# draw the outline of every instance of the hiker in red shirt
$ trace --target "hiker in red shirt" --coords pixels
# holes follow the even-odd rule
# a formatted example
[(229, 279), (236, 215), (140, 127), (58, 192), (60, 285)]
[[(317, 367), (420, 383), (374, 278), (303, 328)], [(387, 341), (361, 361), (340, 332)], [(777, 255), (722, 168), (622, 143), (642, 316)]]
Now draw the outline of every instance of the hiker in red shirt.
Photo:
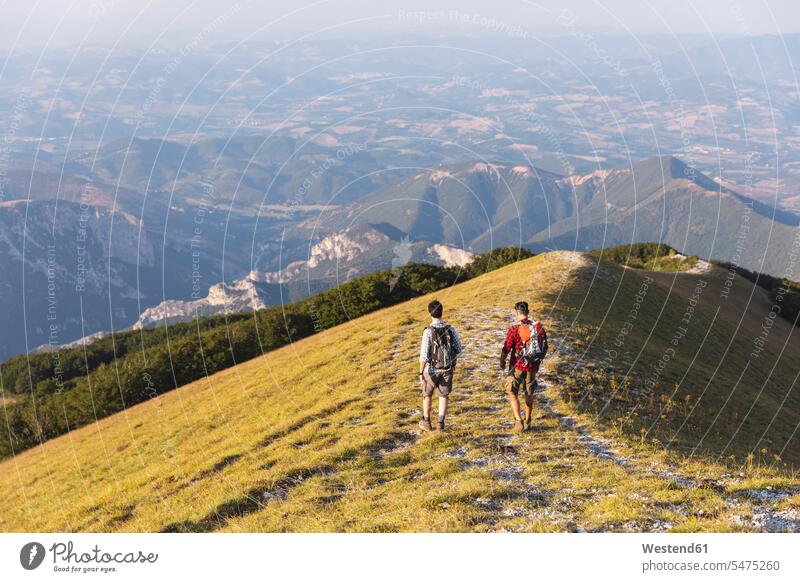
[[(519, 322), (509, 328), (501, 351), (500, 362), (501, 371), (508, 374), (505, 386), (515, 420), (514, 431), (530, 430), (534, 396), (537, 385), (536, 377), (541, 361), (547, 353), (548, 346), (545, 329), (539, 321), (533, 321), (528, 318), (529, 309), (527, 302), (521, 301), (514, 306)], [(520, 390), (524, 392), (526, 408), (526, 418), (522, 419), (518, 395)], [(510, 359), (506, 370), (506, 361), (510, 353)]]

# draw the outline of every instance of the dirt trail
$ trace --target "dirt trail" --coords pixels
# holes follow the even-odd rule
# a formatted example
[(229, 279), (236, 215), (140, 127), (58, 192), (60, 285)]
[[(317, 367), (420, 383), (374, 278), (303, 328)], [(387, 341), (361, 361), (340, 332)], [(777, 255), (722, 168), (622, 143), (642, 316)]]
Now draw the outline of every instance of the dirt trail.
[[(470, 322), (468, 329), (461, 330), (466, 350), (459, 361), (459, 369), (451, 405), (451, 424), (471, 428), (462, 444), (445, 454), (462, 460), (464, 468), (486, 471), (500, 484), (512, 485), (517, 494), (504, 501), (478, 499), (476, 503), (493, 510), (492, 524), (499, 530), (525, 530), (529, 524), (538, 527), (548, 523), (551, 529), (585, 531), (580, 525), (582, 509), (594, 500), (576, 497), (569, 486), (542, 486), (542, 478), (529, 479), (524, 459), (548, 459), (569, 467), (577, 461), (596, 470), (616, 466), (631, 476), (669, 481), (671, 487), (686, 489), (708, 489), (719, 495), (731, 514), (730, 525), (768, 532), (800, 531), (800, 511), (776, 507), (782, 500), (798, 492), (794, 490), (754, 489), (732, 494), (726, 492), (726, 486), (733, 482), (707, 482), (684, 475), (669, 467), (656, 465), (650, 460), (630, 458), (620, 453), (621, 448), (610, 439), (593, 433), (576, 418), (558, 412), (558, 390), (551, 384), (547, 360), (538, 380), (543, 389), (537, 394), (537, 407), (540, 415), (532, 431), (520, 434), (510, 432), (513, 424), (502, 385), (502, 375), (498, 368), (498, 353), (510, 315), (506, 310), (495, 309), (487, 312), (468, 314), (461, 319)], [(668, 530), (672, 524), (659, 520), (645, 520), (628, 524), (620, 529), (655, 532)], [(604, 489), (600, 479), (594, 495), (597, 499), (614, 494)], [(550, 329), (553, 344), (557, 345), (558, 327)], [(554, 475), (551, 483), (558, 485), (558, 477)]]
[[(538, 378), (542, 390), (538, 392), (533, 430), (520, 434), (512, 432), (513, 422), (502, 385), (504, 378), (498, 367), (499, 348), (511, 319), (511, 310), (498, 309), (482, 310), (468, 308), (459, 313), (461, 322), (458, 326), (464, 345), (464, 352), (460, 358), (448, 417), (448, 431), (458, 433), (458, 443), (441, 456), (459, 460), (465, 471), (477, 470), (489, 475), (499, 491), (514, 493), (477, 498), (474, 503), (484, 510), (486, 526), (495, 531), (535, 531), (539, 530), (604, 531), (603, 527), (587, 525), (586, 510), (604, 499), (616, 497), (615, 481), (634, 479), (662, 482), (665, 489), (691, 491), (714, 496), (724, 505), (729, 527), (768, 532), (800, 532), (800, 510), (780, 508), (781, 502), (799, 490), (767, 488), (728, 492), (742, 477), (731, 475), (720, 481), (703, 480), (682, 473), (676, 468), (649, 458), (640, 459), (626, 452), (632, 449), (613, 438), (595, 433), (591, 426), (566, 413), (552, 371), (554, 361), (569, 352), (569, 346), (559, 346), (558, 339), (567, 325), (550, 322), (551, 355), (546, 359)], [(375, 454), (382, 457), (414, 447), (425, 436), (417, 429), (386, 443)], [(662, 519), (640, 518), (615, 526), (614, 531), (668, 531), (674, 524)], [(420, 418), (419, 410), (408, 410), (415, 424)], [(400, 352), (392, 352), (392, 359), (401, 357)]]

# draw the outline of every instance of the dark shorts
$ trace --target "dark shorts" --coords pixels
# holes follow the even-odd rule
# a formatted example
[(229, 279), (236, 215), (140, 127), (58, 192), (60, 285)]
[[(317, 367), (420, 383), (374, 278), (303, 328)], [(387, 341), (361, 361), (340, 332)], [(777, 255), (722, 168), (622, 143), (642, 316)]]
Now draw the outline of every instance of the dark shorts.
[(453, 377), (453, 371), (430, 374), (428, 370), (426, 369), (423, 374), (424, 384), (422, 390), (423, 396), (428, 397), (432, 396), (434, 391), (438, 391), (439, 396), (443, 397), (447, 397), (450, 393), (452, 389)]
[(532, 396), (534, 392), (538, 389), (538, 384), (536, 380), (536, 372), (532, 370), (530, 371), (521, 371), (515, 369), (506, 379), (506, 383), (505, 387), (508, 394), (512, 394), (517, 396), (521, 390), (527, 396)]

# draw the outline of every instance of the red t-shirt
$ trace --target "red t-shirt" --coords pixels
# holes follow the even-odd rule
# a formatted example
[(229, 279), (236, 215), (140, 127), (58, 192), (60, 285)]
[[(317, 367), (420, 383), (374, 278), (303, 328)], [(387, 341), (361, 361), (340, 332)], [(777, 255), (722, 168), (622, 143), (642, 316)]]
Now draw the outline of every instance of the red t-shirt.
[(510, 352), (511, 356), (511, 364), (516, 370), (525, 371), (538, 371), (539, 367), (539, 362), (530, 362), (517, 359), (517, 352), (522, 349), (522, 340), (519, 334), (519, 327), (521, 323), (531, 324), (532, 340), (534, 335), (538, 338), (540, 348), (543, 358), (547, 351), (547, 336), (544, 328), (539, 321), (531, 321), (527, 319), (519, 323), (513, 325), (508, 329), (505, 341), (502, 350), (502, 357), (505, 358)]

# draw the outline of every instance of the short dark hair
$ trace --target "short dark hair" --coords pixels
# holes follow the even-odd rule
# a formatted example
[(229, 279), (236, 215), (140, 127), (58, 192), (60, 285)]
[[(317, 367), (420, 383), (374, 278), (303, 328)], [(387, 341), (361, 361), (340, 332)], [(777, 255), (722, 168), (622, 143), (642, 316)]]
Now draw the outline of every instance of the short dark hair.
[(428, 311), (431, 317), (437, 318), (441, 318), (443, 313), (443, 306), (441, 302), (437, 300), (432, 300), (428, 305)]
[(515, 304), (515, 310), (520, 313), (527, 315), (529, 311), (528, 303), (524, 301), (520, 301)]

